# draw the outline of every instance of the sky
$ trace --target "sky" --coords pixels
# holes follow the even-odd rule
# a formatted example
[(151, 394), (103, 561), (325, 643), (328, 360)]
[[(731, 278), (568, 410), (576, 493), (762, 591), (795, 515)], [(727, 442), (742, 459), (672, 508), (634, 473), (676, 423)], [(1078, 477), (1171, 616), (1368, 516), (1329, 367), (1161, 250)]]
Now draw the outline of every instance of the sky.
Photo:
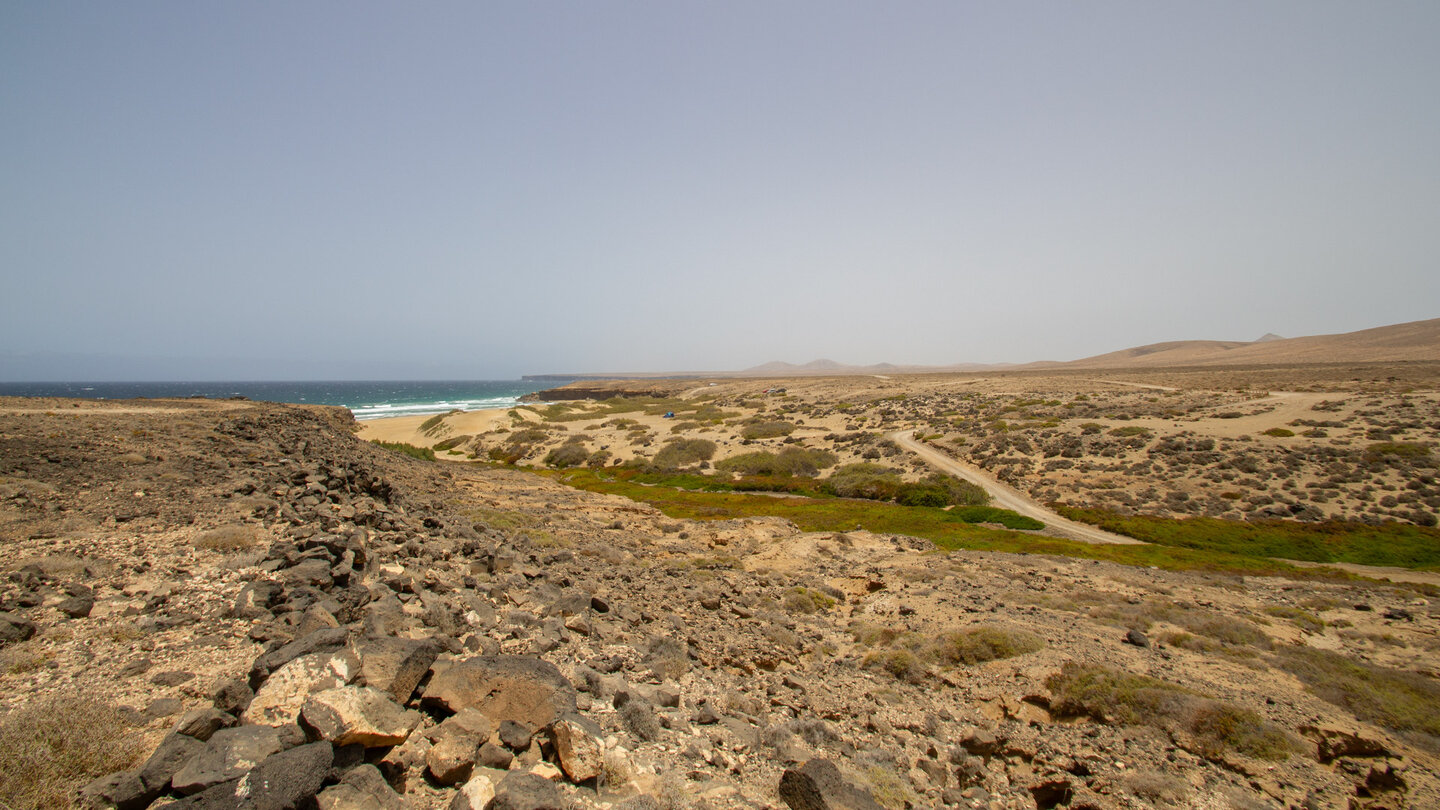
[(1068, 360), (1157, 341), (1335, 333), (1440, 316), (1440, 2), (1410, 2), (847, 2), (843, 0), (484, 3), (200, 2), (0, 4), (0, 379), (243, 379), (506, 378), (535, 373), (743, 369), (766, 361), (923, 364)]

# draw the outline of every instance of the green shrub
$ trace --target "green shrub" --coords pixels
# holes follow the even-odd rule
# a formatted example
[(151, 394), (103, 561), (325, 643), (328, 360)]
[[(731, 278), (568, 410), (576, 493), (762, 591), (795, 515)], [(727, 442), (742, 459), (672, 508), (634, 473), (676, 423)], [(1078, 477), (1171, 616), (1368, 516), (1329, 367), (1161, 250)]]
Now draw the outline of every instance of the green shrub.
[(1148, 428), (1140, 426), (1124, 426), (1115, 428), (1109, 431), (1109, 435), (1120, 437), (1125, 437), (1148, 436), (1152, 431)]
[(62, 810), (72, 807), (76, 791), (94, 778), (133, 766), (143, 754), (143, 736), (133, 732), (117, 708), (93, 699), (75, 696), (51, 698), (14, 711), (0, 719), (0, 807), (31, 810)]
[(713, 457), (717, 447), (713, 441), (702, 439), (675, 439), (664, 445), (655, 455), (652, 461), (652, 468), (666, 470), (675, 469), (700, 463)]
[(422, 460), (431, 461), (437, 461), (433, 449), (417, 447), (407, 443), (372, 440), (372, 443), (386, 449)]
[(1266, 435), (1274, 437), (1292, 437), (1295, 435), (1294, 431), (1285, 428), (1275, 427), (1261, 432), (1262, 435)]
[(937, 637), (931, 648), (931, 653), (937, 660), (953, 665), (960, 664), (971, 665), (988, 661), (1010, 658), (1042, 649), (1045, 645), (1042, 639), (1027, 631), (997, 626), (982, 626), (963, 630), (947, 632)]
[(447, 429), (443, 422), (447, 416), (462, 412), (458, 409), (453, 409), (447, 413), (435, 415), (423, 421), (419, 427), (419, 432), (429, 437), (434, 437)]
[(903, 648), (889, 648), (868, 654), (862, 661), (862, 667), (883, 671), (900, 680), (911, 682), (919, 682), (925, 673), (925, 669), (919, 658), (910, 650)]
[(506, 442), (512, 445), (527, 444), (545, 441), (549, 439), (549, 433), (543, 429), (537, 428), (525, 428), (514, 432), (508, 436)]
[(810, 614), (827, 611), (834, 607), (836, 600), (828, 595), (813, 589), (802, 587), (793, 587), (783, 598), (782, 605), (788, 612)]

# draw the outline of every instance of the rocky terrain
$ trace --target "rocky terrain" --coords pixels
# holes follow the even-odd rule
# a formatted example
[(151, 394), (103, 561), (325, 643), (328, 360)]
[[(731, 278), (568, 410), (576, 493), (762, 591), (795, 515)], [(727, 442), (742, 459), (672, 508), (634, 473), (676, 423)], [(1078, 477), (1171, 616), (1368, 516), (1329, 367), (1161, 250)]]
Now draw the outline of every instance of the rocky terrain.
[[(29, 807), (520, 808), (577, 807), (1387, 808), (1440, 806), (1439, 608), (1424, 587), (1178, 573), (1055, 557), (935, 551), (925, 540), (866, 532), (806, 533), (777, 518), (702, 523), (671, 519), (643, 503), (577, 491), (523, 471), (417, 460), (358, 440), (347, 411), (241, 402), (0, 400), (0, 727), (0, 803)], [(851, 420), (863, 432), (888, 409), (958, 421), (976, 418), (906, 396), (853, 413), (750, 390), (719, 393), (793, 421)], [(1235, 392), (1193, 406), (1264, 409), (1264, 396)], [(95, 766), (73, 752), (98, 741), (110, 754)], [(1184, 421), (1201, 413), (1142, 415), (1136, 401), (1127, 416)]]

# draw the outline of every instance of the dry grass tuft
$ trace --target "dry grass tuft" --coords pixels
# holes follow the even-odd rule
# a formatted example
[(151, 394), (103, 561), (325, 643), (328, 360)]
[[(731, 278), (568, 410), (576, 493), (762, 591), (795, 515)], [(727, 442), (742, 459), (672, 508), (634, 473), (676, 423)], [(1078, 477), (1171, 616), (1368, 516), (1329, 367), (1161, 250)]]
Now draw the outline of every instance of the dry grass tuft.
[(0, 806), (9, 810), (59, 810), (73, 806), (75, 792), (93, 779), (134, 765), (144, 753), (140, 738), (131, 732), (123, 717), (115, 707), (87, 698), (71, 696), (55, 698), (15, 711), (0, 719)]
[(259, 533), (255, 527), (244, 525), (228, 525), (201, 533), (193, 542), (197, 548), (225, 553), (249, 550), (259, 543)]

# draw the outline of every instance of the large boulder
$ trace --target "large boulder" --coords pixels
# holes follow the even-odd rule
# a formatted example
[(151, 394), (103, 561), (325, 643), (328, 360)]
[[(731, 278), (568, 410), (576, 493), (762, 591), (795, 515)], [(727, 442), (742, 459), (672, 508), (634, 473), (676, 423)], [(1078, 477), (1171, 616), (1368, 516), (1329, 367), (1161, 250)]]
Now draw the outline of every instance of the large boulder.
[(301, 715), (304, 724), (315, 731), (319, 737), (337, 746), (359, 744), (368, 747), (390, 746), (401, 744), (421, 721), (420, 713), (405, 709), (393, 701), (388, 693), (368, 687), (342, 686), (313, 694), (303, 705)]
[(311, 695), (351, 683), (358, 676), (359, 666), (353, 655), (347, 649), (333, 652), (318, 652), (301, 656), (285, 664), (265, 681), (241, 717), (246, 723), (279, 726), (293, 723), (298, 719), (301, 708)]
[(798, 768), (787, 769), (782, 775), (779, 785), (779, 796), (793, 810), (883, 810), (869, 792), (852, 785), (845, 780), (834, 763), (824, 759), (810, 759)]
[(339, 783), (326, 789), (316, 796), (318, 810), (408, 810), (410, 806), (406, 799), (395, 792), (373, 765), (363, 764), (345, 773)]
[(139, 776), (144, 792), (157, 794), (169, 789), (172, 777), (205, 748), (207, 744), (192, 737), (181, 734), (171, 733), (165, 737), (140, 769)]
[(328, 742), (317, 742), (300, 746), (269, 757), (257, 767), (238, 779), (219, 784), (167, 806), (172, 810), (292, 810), (302, 806), (316, 794), (329, 774), (333, 761), (333, 749)]
[(495, 784), (487, 774), (475, 774), (457, 792), (449, 806), (449, 810), (484, 810), (496, 794)]
[(347, 643), (348, 633), (344, 628), (329, 628), (316, 631), (301, 637), (277, 649), (258, 656), (252, 664), (249, 683), (252, 688), (256, 688), (271, 674), (297, 658), (319, 652), (331, 652), (339, 649)]
[(0, 646), (29, 639), (35, 634), (36, 630), (35, 624), (19, 614), (0, 612)]
[(362, 640), (357, 646), (360, 662), (362, 678), (367, 686), (389, 692), (396, 701), (402, 704), (408, 702), (412, 694), (437, 657), (440, 647), (436, 642), (395, 638), (377, 638)]
[(561, 793), (551, 781), (535, 774), (524, 771), (511, 771), (496, 785), (494, 798), (486, 805), (486, 810), (564, 810), (568, 805)]
[(454, 712), (467, 708), (477, 709), (496, 723), (511, 721), (533, 728), (545, 728), (557, 718), (576, 710), (576, 690), (555, 666), (541, 659), (527, 656), (477, 656), (456, 663), (433, 678), (424, 693), (424, 704)]
[(171, 778), (174, 790), (185, 795), (196, 793), (217, 784), (239, 778), (253, 769), (270, 756), (280, 752), (282, 747), (279, 732), (271, 726), (250, 725), (216, 730), (210, 737), (204, 749), (192, 758)]
[(604, 771), (604, 732), (593, 722), (579, 715), (569, 714), (556, 720), (551, 726), (551, 735), (554, 742), (557, 761), (567, 778), (576, 783), (584, 782), (598, 777)]

